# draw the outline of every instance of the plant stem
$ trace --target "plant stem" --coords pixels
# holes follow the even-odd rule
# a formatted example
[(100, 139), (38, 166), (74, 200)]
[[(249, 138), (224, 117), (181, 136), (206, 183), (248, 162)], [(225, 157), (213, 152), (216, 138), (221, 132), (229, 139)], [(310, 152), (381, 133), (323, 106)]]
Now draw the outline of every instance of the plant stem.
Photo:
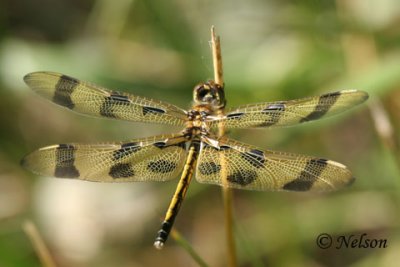
[(46, 245), (37, 228), (33, 222), (29, 220), (27, 220), (23, 223), (22, 227), (24, 231), (29, 238), (41, 262), (44, 267), (56, 267), (56, 266), (55, 262), (48, 249)]
[(188, 241), (183, 238), (177, 230), (173, 229), (171, 231), (171, 235), (174, 240), (183, 248), (185, 249), (192, 258), (198, 265), (202, 267), (206, 267), (208, 266), (203, 260), (196, 252), (192, 247)]
[[(227, 169), (226, 160), (223, 154), (221, 154), (220, 162), (221, 164), (221, 175), (224, 182), (225, 186), (222, 187), (222, 192), (224, 207), (225, 228), (226, 234), (226, 240), (227, 250), (229, 262), (229, 266), (233, 267), (237, 266), (236, 251), (235, 246), (235, 242), (233, 234), (233, 221), (232, 198), (232, 193), (231, 189), (226, 186), (227, 182)], [(214, 26), (211, 26), (211, 36), (212, 54), (214, 70), (214, 78), (215, 82), (223, 88), (224, 86), (222, 63), (222, 57), (220, 44), (220, 40), (219, 36), (216, 36)], [(222, 123), (218, 125), (218, 137), (221, 138), (225, 135), (224, 125)]]

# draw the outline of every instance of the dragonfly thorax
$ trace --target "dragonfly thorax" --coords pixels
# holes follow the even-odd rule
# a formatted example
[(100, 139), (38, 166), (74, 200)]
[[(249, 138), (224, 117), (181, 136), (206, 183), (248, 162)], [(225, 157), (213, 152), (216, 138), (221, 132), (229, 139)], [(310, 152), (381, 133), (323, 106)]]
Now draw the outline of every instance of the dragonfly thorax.
[(188, 118), (186, 125), (186, 127), (183, 131), (184, 136), (189, 139), (194, 139), (192, 138), (198, 137), (202, 135), (208, 135), (209, 133), (209, 128), (206, 122), (206, 118), (210, 113), (210, 112), (206, 107), (202, 106), (194, 106), (193, 110), (189, 110), (187, 114)]
[(220, 109), (224, 107), (226, 103), (223, 87), (222, 87), (214, 82), (214, 81), (211, 80), (205, 83), (199, 84), (194, 88), (193, 93), (193, 98), (195, 105), (208, 105), (211, 110), (215, 110)]

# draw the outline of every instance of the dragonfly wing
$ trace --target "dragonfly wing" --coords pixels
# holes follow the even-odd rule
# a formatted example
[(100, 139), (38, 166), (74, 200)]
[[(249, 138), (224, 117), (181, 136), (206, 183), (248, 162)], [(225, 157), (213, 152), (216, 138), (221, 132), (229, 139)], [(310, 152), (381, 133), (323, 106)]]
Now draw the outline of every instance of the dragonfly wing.
[(60, 144), (41, 148), (27, 155), (22, 161), (23, 166), (38, 175), (62, 178), (69, 178), (100, 182), (120, 182), (143, 181), (164, 181), (172, 179), (178, 176), (183, 168), (187, 154), (185, 146), (186, 140), (180, 135), (167, 135), (133, 140), (128, 142), (120, 143), (94, 144), (89, 145), (85, 144)]
[(77, 112), (93, 116), (110, 118), (141, 122), (160, 123), (174, 125), (184, 125), (186, 117), (186, 112), (178, 107), (167, 103), (116, 91), (112, 91), (90, 83), (78, 80), (68, 76), (51, 72), (34, 72), (25, 76), (24, 79), (28, 86), (42, 96), (52, 101), (57, 104)]
[(235, 141), (227, 139), (219, 140), (219, 141), (208, 138), (203, 141), (196, 169), (196, 178), (199, 182), (211, 184), (224, 185), (233, 188), (253, 190), (272, 191), (286, 190), (289, 191), (328, 191), (337, 189), (351, 183), (354, 179), (350, 171), (342, 164), (329, 160), (307, 156), (265, 150), (261, 150), (255, 147)]
[(325, 117), (329, 117), (347, 110), (367, 100), (369, 95), (365, 92), (357, 90), (344, 90), (336, 92), (329, 93), (319, 96), (287, 101), (281, 101), (265, 103), (252, 104), (228, 110), (224, 116), (213, 118), (211, 123), (214, 128), (221, 123), (226, 128), (252, 128), (271, 127), (288, 126), (300, 123), (316, 120)]

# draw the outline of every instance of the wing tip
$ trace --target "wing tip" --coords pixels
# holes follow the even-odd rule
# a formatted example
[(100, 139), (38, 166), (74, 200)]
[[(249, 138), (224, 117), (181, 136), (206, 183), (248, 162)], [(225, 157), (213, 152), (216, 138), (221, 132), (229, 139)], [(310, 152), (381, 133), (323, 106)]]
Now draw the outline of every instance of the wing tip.
[(27, 154), (21, 159), (19, 163), (22, 168), (35, 174), (39, 174), (38, 173), (34, 168), (33, 169), (30, 163), (29, 158), (34, 152), (30, 152), (32, 153)]
[(335, 190), (351, 186), (355, 181), (356, 179), (351, 172), (348, 167), (340, 163), (335, 161), (329, 160), (329, 163), (338, 167), (343, 170), (343, 176), (342, 181), (337, 184), (338, 185), (334, 187), (333, 190)]
[(33, 89), (34, 80), (36, 80), (40, 77), (37, 77), (44, 72), (33, 72), (26, 74), (23, 78), (23, 80), (25, 83), (26, 84), (32, 89)]
[(19, 163), (21, 167), (25, 168), (26, 170), (27, 160), (26, 159), (27, 155), (25, 156), (21, 159)]
[(59, 76), (63, 74), (61, 74), (56, 72), (44, 71), (37, 71), (28, 73), (25, 75), (23, 77), (24, 82), (29, 85), (29, 82), (32, 80), (40, 78), (40, 76), (46, 75), (49, 76)]
[(22, 159), (20, 161), (20, 166), (27, 170), (28, 170), (36, 174), (40, 174), (41, 173), (37, 171), (34, 166), (35, 164), (33, 163), (35, 158), (36, 157), (43, 151), (50, 149), (54, 149), (60, 146), (60, 145), (56, 144), (58, 145), (52, 145), (40, 148), (30, 152), (24, 155)]
[(356, 179), (354, 176), (351, 176), (349, 180), (347, 182), (345, 186), (351, 186), (353, 183), (354, 185), (354, 183)]
[(38, 72), (33, 72), (26, 74), (23, 78), (23, 80), (28, 86), (29, 84), (32, 79), (37, 73)]
[(356, 101), (358, 105), (364, 102), (369, 98), (369, 94), (366, 92), (361, 90), (355, 89), (345, 89), (347, 90), (342, 90), (338, 92), (341, 94), (353, 94), (358, 96), (357, 99), (359, 101)]

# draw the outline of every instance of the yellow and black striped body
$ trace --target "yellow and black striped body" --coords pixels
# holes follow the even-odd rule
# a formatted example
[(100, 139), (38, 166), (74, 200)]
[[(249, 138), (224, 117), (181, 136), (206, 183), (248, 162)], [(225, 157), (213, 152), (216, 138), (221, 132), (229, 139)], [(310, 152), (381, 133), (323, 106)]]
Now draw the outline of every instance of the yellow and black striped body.
[(174, 195), (171, 201), (161, 228), (158, 232), (154, 245), (156, 248), (161, 249), (166, 241), (182, 203), (185, 197), (188, 188), (194, 173), (195, 165), (197, 160), (200, 147), (198, 141), (193, 141), (190, 146), (188, 156), (179, 182)]
[(337, 189), (347, 185), (354, 181), (353, 175), (343, 164), (327, 159), (266, 150), (223, 137), (215, 136), (219, 127), (229, 130), (235, 128), (255, 128), (289, 126), (335, 115), (360, 104), (368, 98), (368, 93), (356, 90), (346, 90), (295, 100), (257, 103), (224, 110), (226, 102), (223, 88), (211, 81), (195, 86), (193, 93), (193, 107), (187, 111), (168, 103), (111, 90), (64, 75), (51, 72), (35, 72), (25, 76), (24, 81), (37, 93), (59, 105), (80, 113), (97, 117), (182, 126), (183, 130), (178, 133), (131, 140), (124, 142), (114, 142), (98, 144), (60, 144), (41, 148), (27, 155), (21, 162), (24, 167), (39, 175), (103, 182), (167, 181), (182, 176), (169, 207), (164, 221), (156, 239), (155, 246), (160, 248), (166, 240), (184, 198), (193, 174), (198, 182), (240, 189), (270, 191), (328, 191)]
[(223, 88), (211, 81), (204, 84), (197, 85), (194, 90), (194, 104), (192, 108), (188, 113), (188, 120), (185, 128), (182, 132), (185, 137), (189, 140), (189, 145), (187, 159), (179, 182), (171, 201), (164, 220), (153, 245), (158, 249), (161, 249), (168, 238), (171, 229), (187, 191), (195, 170), (198, 156), (200, 149), (200, 140), (201, 136), (206, 136), (210, 134), (206, 120), (207, 116), (219, 113), (224, 107), (226, 102), (224, 96)]

